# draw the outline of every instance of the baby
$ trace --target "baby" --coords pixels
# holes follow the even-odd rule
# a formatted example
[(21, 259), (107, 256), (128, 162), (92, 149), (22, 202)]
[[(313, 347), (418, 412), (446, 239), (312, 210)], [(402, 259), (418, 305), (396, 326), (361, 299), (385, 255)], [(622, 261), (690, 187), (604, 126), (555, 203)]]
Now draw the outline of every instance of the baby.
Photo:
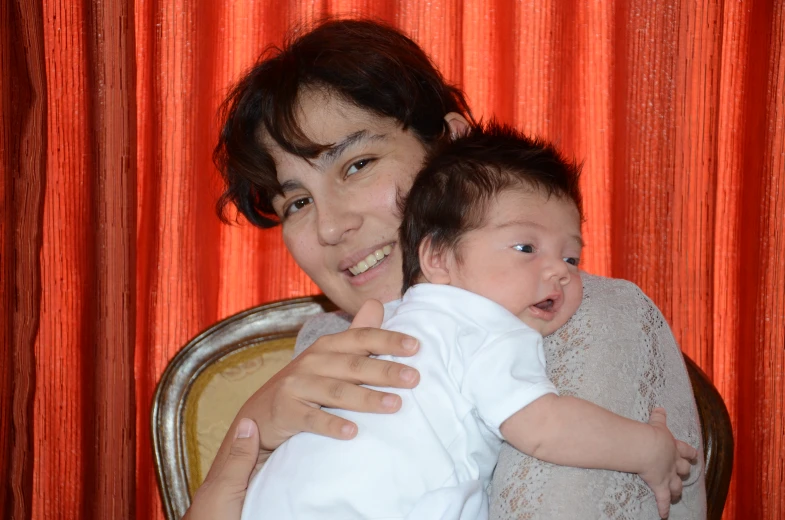
[(301, 432), (279, 447), (249, 485), (242, 518), (418, 519), (485, 519), (488, 515), (487, 489), (504, 439), (525, 454), (556, 464), (638, 473), (655, 492), (661, 514), (666, 515), (672, 492), (676, 495), (697, 451), (673, 438), (665, 425), (664, 410), (654, 409), (649, 425), (628, 420), (581, 399), (559, 395), (546, 375), (542, 338), (564, 325), (581, 304), (582, 286), (578, 269), (582, 248), (579, 167), (564, 160), (552, 146), (523, 136), (509, 128), (490, 123), (438, 150), (419, 174), (402, 208), (403, 218), (400, 234), (404, 270), (403, 299), (386, 304), (383, 328), (402, 332), (417, 338), (422, 346), (415, 356), (402, 361), (419, 369), (422, 381), (412, 390), (384, 389), (401, 394), (403, 405), (398, 414), (376, 415), (340, 410), (328, 410), (358, 424), (357, 438), (347, 442)]

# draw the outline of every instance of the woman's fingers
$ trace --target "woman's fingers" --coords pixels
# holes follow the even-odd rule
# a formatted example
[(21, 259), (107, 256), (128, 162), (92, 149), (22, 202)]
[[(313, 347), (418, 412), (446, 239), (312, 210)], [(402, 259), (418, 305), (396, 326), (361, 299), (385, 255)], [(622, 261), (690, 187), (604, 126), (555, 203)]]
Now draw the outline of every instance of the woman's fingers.
[(274, 383), (276, 390), (270, 391), (271, 407), (267, 409), (253, 410), (251, 402), (247, 403), (241, 412), (245, 415), (254, 417), (262, 416), (265, 427), (261, 436), (262, 446), (266, 449), (274, 449), (286, 439), (297, 433), (304, 431), (339, 439), (351, 439), (357, 434), (357, 427), (354, 423), (321, 410), (321, 406), (373, 413), (393, 413), (401, 407), (401, 399), (398, 395), (369, 389), (343, 380), (321, 376), (297, 374), (287, 374)]
[(325, 336), (316, 342), (311, 348), (316, 347), (316, 349), (325, 348), (330, 351), (366, 355), (383, 355), (410, 356), (416, 352), (418, 344), (416, 339), (397, 332), (381, 330), (384, 314), (383, 305), (378, 300), (370, 299), (365, 302), (355, 316), (347, 332), (329, 336)]
[(372, 299), (365, 302), (355, 316), (350, 328), (369, 328), (367, 327), (377, 328), (381, 327), (383, 320), (384, 313), (383, 306), (379, 300)]
[[(400, 396), (357, 386), (363, 384), (380, 387), (412, 388), (419, 382), (419, 372), (400, 363), (368, 358), (368, 354), (406, 356), (415, 354), (419, 345), (414, 338), (398, 333), (371, 328), (380, 324), (383, 310), (378, 302), (366, 306), (355, 322), (355, 328), (339, 333), (321, 337), (310, 347), (271, 378), (243, 405), (239, 417), (249, 417), (259, 425), (260, 446), (266, 451), (273, 450), (293, 435), (302, 431), (310, 432), (338, 439), (351, 439), (357, 434), (357, 427), (354, 423), (320, 410), (319, 406), (379, 413), (389, 413), (400, 409)], [(226, 436), (211, 468), (211, 472), (228, 458), (232, 438)]]
[(419, 382), (419, 373), (414, 369), (398, 363), (371, 358), (361, 355), (341, 353), (309, 348), (267, 382), (243, 407), (244, 415), (255, 419), (262, 426), (261, 439), (263, 448), (272, 450), (289, 437), (301, 431), (317, 433), (336, 438), (351, 438), (355, 434), (345, 429), (355, 426), (350, 422), (323, 412), (314, 415), (313, 411), (321, 406), (365, 412), (390, 413), (400, 409), (400, 396), (357, 386), (363, 384), (379, 387), (412, 388)]
[(321, 406), (368, 413), (392, 413), (398, 410), (401, 404), (401, 399), (399, 395), (371, 389), (338, 379), (319, 377), (305, 378), (298, 382), (297, 394), (299, 399), (307, 403), (317, 403)]
[[(380, 387), (413, 388), (419, 381), (419, 372), (415, 369), (406, 365), (390, 361), (377, 359), (362, 355), (312, 352), (303, 353), (302, 360), (298, 360), (305, 373), (340, 380), (357, 385), (362, 384)], [(324, 405), (329, 403), (318, 403)]]
[(357, 435), (357, 426), (352, 422), (324, 411), (319, 408), (313, 407), (304, 403), (299, 403), (293, 406), (295, 413), (293, 417), (292, 424), (298, 432), (303, 431), (325, 436), (341, 440), (346, 440), (351, 439)]
[(328, 352), (363, 355), (388, 355), (408, 357), (416, 353), (418, 346), (417, 340), (407, 335), (396, 332), (374, 328), (353, 328), (340, 333), (323, 336), (310, 346), (306, 352)]
[[(383, 317), (383, 309), (379, 301), (369, 301), (359, 312), (351, 329), (340, 333), (321, 337), (304, 352), (271, 378), (243, 407), (241, 413), (256, 420), (260, 427), (261, 446), (266, 450), (272, 450), (294, 434), (305, 431), (340, 439), (353, 438), (358, 428), (351, 422), (322, 411), (320, 406), (365, 412), (390, 413), (400, 409), (400, 396), (359, 386), (363, 384), (378, 387), (413, 388), (419, 381), (419, 372), (403, 364), (367, 357), (371, 354), (380, 355), (409, 356), (417, 352), (418, 343), (415, 339), (399, 333), (378, 329)], [(227, 442), (222, 445), (222, 453)]]
[(260, 432), (260, 444), (263, 449), (272, 451), (289, 438), (300, 432), (309, 432), (338, 439), (351, 439), (357, 434), (357, 427), (354, 423), (324, 411), (317, 405), (311, 403), (297, 396), (293, 396), (282, 391), (278, 395), (271, 397), (272, 406), (255, 409), (251, 400), (241, 408), (240, 415), (260, 418), (263, 427)]

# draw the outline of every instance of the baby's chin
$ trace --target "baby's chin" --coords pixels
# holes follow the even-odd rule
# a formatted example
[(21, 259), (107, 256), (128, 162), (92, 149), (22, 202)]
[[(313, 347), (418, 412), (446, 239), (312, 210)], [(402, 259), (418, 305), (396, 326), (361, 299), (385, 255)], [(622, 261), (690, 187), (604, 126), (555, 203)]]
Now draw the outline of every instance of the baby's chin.
[(573, 312), (561, 314), (561, 312), (556, 316), (555, 316), (550, 320), (546, 320), (535, 318), (527, 314), (519, 317), (525, 324), (542, 335), (544, 337), (551, 335), (568, 322)]
[(551, 335), (564, 325), (569, 321), (569, 315), (566, 319), (560, 317), (549, 322), (545, 324), (541, 328), (538, 332), (544, 337)]
[(554, 317), (551, 321), (541, 324), (541, 330), (538, 330), (543, 337), (549, 336), (568, 323), (571, 318), (577, 311), (580, 305), (580, 297), (577, 300), (573, 301), (568, 300), (560, 310), (557, 316)]

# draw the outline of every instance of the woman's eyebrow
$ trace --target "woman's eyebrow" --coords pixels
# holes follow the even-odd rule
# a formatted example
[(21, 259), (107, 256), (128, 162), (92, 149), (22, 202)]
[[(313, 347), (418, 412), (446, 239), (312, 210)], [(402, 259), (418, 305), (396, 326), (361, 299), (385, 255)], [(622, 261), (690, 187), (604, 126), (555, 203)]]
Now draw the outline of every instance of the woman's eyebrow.
[(387, 139), (387, 134), (373, 134), (367, 130), (363, 129), (352, 133), (339, 142), (332, 145), (319, 156), (318, 161), (323, 168), (327, 168), (349, 147), (361, 143)]
[(286, 193), (298, 190), (298, 189), (302, 188), (302, 184), (296, 180), (287, 180), (280, 184), (281, 191), (285, 194)]

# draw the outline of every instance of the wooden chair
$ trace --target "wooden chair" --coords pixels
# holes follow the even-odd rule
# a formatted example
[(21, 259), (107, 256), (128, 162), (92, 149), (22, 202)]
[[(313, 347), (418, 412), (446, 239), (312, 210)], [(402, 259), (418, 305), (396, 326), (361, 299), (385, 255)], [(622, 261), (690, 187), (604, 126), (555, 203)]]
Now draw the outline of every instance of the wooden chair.
[(706, 472), (705, 477), (708, 519), (713, 520), (721, 519), (729, 487), (732, 470), (734, 451), (734, 441), (730, 418), (724, 401), (708, 377), (692, 359), (685, 355), (685, 359), (697, 405), (702, 431)]
[[(158, 482), (166, 515), (169, 520), (179, 519), (188, 508), (191, 496), (202, 482), (223, 438), (240, 407), (256, 390), (291, 359), (297, 332), (308, 317), (336, 309), (325, 297), (308, 297), (263, 305), (227, 318), (200, 334), (186, 345), (172, 360), (162, 376), (155, 393), (152, 412), (152, 435)], [(729, 417), (723, 401), (707, 377), (690, 359), (685, 356), (699, 411), (705, 450), (707, 495), (710, 520), (720, 519), (729, 486), (733, 453), (733, 440)]]

